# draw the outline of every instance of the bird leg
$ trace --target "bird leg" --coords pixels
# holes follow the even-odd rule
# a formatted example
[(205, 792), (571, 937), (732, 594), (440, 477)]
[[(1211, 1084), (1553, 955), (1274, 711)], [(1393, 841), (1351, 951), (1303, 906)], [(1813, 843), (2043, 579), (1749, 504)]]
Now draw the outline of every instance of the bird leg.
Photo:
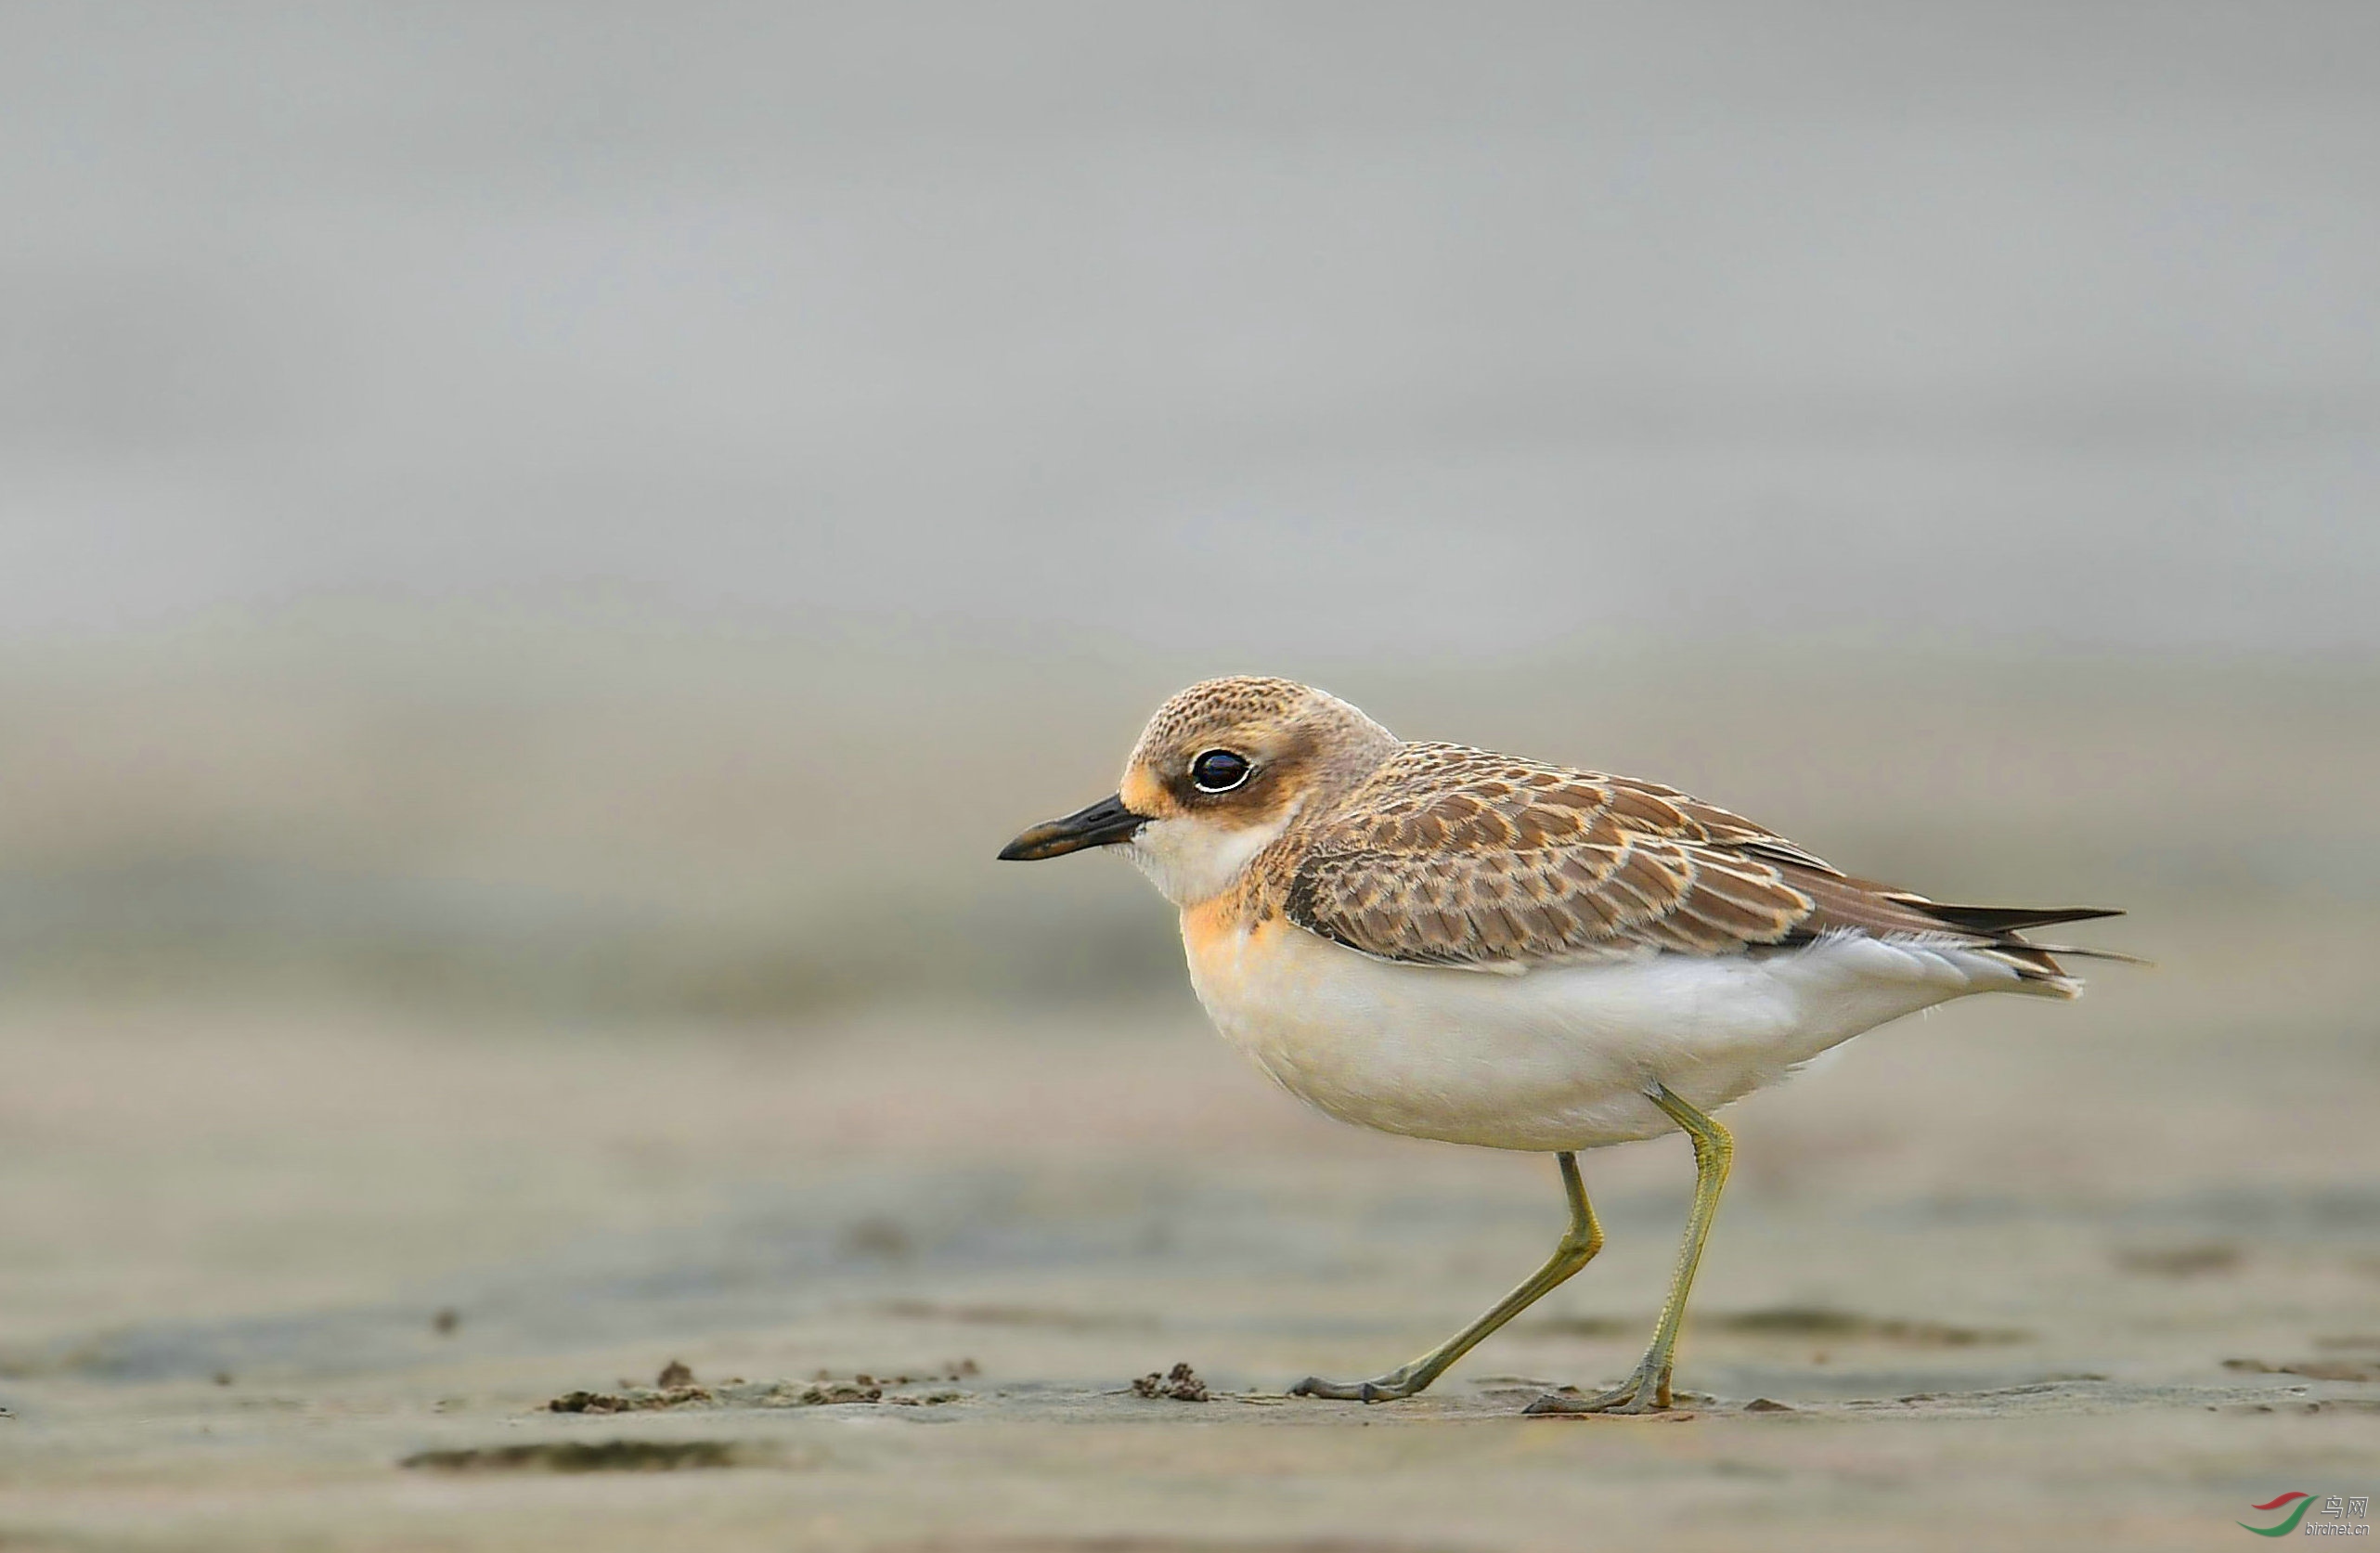
[(1289, 1388), (1289, 1394), (1371, 1402), (1403, 1399), (1418, 1394), (1474, 1346), (1584, 1267), (1601, 1249), (1604, 1237), (1585, 1194), (1574, 1153), (1560, 1152), (1556, 1157), (1571, 1214), (1570, 1226), (1545, 1264), (1490, 1310), (1449, 1340), (1416, 1359), (1375, 1379), (1349, 1383), (1309, 1377)]
[(1733, 1151), (1732, 1137), (1720, 1123), (1655, 1082), (1646, 1095), (1690, 1137), (1698, 1171), (1694, 1198), (1677, 1265), (1649, 1350), (1635, 1371), (1618, 1387), (1587, 1398), (1549, 1392), (1525, 1409), (1528, 1415), (1601, 1413), (1640, 1414), (1666, 1409), (1672, 1405), (1671, 1376), (1674, 1352), (1688, 1299), (1721, 1192), (1729, 1173)]

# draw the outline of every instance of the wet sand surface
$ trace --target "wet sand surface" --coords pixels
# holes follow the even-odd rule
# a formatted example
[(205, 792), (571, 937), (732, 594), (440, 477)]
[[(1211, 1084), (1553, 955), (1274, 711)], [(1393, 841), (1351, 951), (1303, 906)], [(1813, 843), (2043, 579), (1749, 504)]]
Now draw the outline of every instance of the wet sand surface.
[[(1, 1103), (0, 1547), (50, 1548), (747, 1547), (1437, 1548), (2235, 1546), (2247, 1508), (2289, 1489), (2365, 1494), (2380, 1452), (2380, 1075), (2357, 978), (2375, 922), (2336, 912), (2262, 924), (2133, 919), (2102, 940), (2157, 951), (2161, 969), (2102, 968), (2079, 1006), (1983, 999), (1867, 1036), (1796, 1081), (1732, 1110), (1741, 1148), (1681, 1352), (1682, 1409), (1657, 1418), (1522, 1419), (1543, 1388), (1615, 1380), (1641, 1348), (1672, 1258), (1691, 1171), (1675, 1138), (1587, 1157), (1610, 1245), (1597, 1263), (1414, 1402), (1368, 1407), (1283, 1396), (1300, 1374), (1376, 1374), (1439, 1339), (1537, 1264), (1561, 1223), (1548, 1162), (1366, 1135), (1306, 1114), (1212, 1039), (1184, 1001), (1035, 1011), (934, 1004), (779, 1027), (599, 1024), (575, 1030), (324, 1003), (22, 1001), (0, 1013), (12, 1077)], [(1176, 1400), (1162, 1376), (1189, 1364), (1208, 1400)]]

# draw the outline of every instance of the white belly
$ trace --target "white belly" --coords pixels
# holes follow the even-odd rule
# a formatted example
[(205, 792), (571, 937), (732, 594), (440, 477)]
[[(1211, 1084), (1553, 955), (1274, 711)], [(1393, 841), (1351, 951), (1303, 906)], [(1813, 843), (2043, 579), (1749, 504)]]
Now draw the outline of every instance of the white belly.
[(1968, 992), (2018, 988), (2008, 966), (1945, 945), (1841, 936), (1774, 955), (1706, 958), (1673, 954), (1503, 975), (1380, 962), (1280, 923), (1254, 932), (1188, 936), (1193, 986), (1221, 1032), (1292, 1093), (1338, 1119), (1398, 1133), (1507, 1149), (1582, 1149), (1664, 1133), (1674, 1126), (1643, 1094), (1655, 1081), (1705, 1111), (1735, 1100), (1861, 1031)]

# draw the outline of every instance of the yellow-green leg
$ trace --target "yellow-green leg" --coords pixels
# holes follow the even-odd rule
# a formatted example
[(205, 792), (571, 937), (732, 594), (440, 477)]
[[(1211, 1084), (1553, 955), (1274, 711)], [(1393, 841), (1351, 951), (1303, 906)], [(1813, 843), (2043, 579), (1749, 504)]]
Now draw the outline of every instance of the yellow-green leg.
[(1290, 1387), (1290, 1394), (1372, 1403), (1417, 1395), (1473, 1347), (1582, 1268), (1600, 1250), (1604, 1238), (1585, 1194), (1574, 1153), (1563, 1152), (1556, 1156), (1571, 1214), (1571, 1224), (1544, 1267), (1460, 1333), (1419, 1358), (1375, 1379), (1358, 1382), (1336, 1382), (1311, 1377)]
[(1631, 1414), (1664, 1410), (1672, 1404), (1671, 1376), (1675, 1347), (1697, 1267), (1732, 1161), (1733, 1141), (1724, 1126), (1656, 1083), (1647, 1096), (1689, 1135), (1698, 1170), (1695, 1195), (1678, 1262), (1649, 1347), (1636, 1369), (1620, 1386), (1588, 1398), (1552, 1393), (1536, 1400), (1525, 1412), (1532, 1415), (1610, 1412)]

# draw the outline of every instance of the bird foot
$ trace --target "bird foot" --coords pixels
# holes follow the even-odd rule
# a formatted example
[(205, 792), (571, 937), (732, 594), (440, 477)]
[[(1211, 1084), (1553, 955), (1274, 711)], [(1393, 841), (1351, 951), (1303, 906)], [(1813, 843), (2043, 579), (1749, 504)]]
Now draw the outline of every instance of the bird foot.
[(1288, 1388), (1287, 1394), (1332, 1400), (1352, 1400), (1368, 1404), (1404, 1399), (1418, 1393), (1426, 1383), (1417, 1383), (1407, 1372), (1401, 1370), (1373, 1379), (1357, 1382), (1338, 1382), (1316, 1377), (1308, 1377)]
[(1674, 1404), (1667, 1372), (1640, 1367), (1618, 1387), (1586, 1397), (1557, 1392), (1544, 1394), (1524, 1409), (1524, 1416), (1549, 1416), (1596, 1414), (1639, 1415), (1668, 1411)]

